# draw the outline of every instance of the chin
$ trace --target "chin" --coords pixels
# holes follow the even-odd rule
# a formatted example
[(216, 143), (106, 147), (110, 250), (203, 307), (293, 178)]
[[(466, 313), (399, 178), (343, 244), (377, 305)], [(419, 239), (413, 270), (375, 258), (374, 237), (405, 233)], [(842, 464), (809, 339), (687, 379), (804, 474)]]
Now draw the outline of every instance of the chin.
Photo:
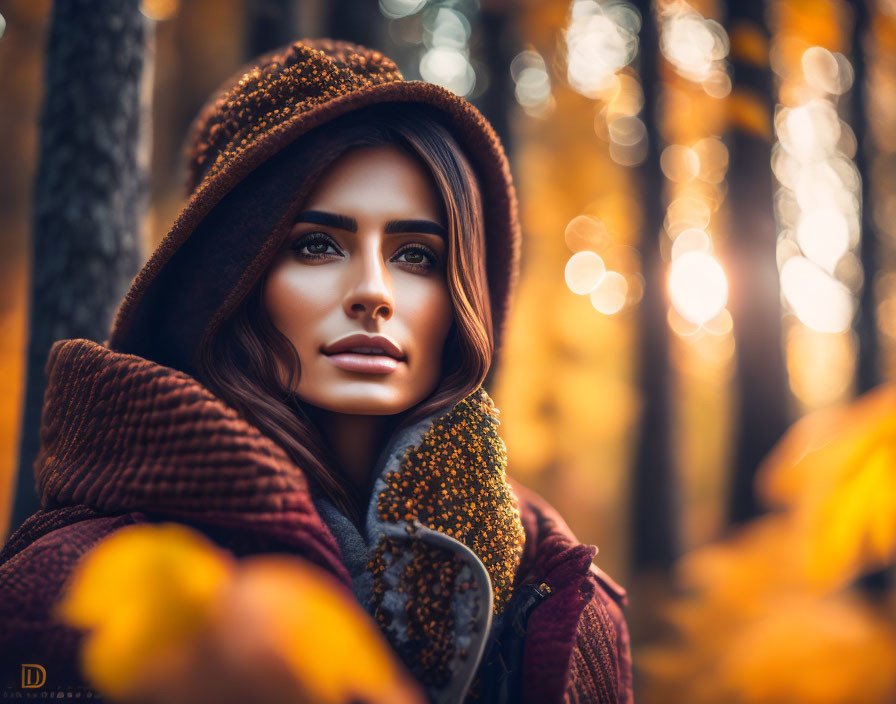
[(312, 392), (304, 393), (300, 390), (296, 393), (302, 400), (317, 407), (331, 412), (355, 415), (394, 415), (409, 409), (425, 397), (416, 394), (411, 398), (397, 389), (388, 388), (388, 384), (367, 382), (350, 382), (342, 384), (336, 382), (329, 387), (325, 393), (317, 394)]

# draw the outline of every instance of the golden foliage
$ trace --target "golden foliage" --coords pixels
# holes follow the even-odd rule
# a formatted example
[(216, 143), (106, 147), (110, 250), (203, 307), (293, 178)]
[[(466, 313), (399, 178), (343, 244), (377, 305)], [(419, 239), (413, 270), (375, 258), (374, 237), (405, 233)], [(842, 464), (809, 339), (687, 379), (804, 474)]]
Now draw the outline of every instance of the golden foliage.
[(58, 607), (58, 616), (71, 626), (88, 631), (82, 649), (82, 667), (87, 680), (105, 696), (118, 700), (148, 702), (240, 702), (258, 698), (263, 701), (332, 704), (354, 701), (418, 704), (423, 701), (418, 689), (395, 658), (376, 627), (351, 594), (326, 572), (293, 555), (256, 555), (238, 561), (197, 532), (177, 523), (132, 526), (119, 530), (85, 555), (73, 574)]
[(800, 552), (807, 579), (814, 585), (829, 589), (845, 583), (860, 573), (885, 566), (896, 556), (896, 386), (884, 385), (850, 404), (809, 414), (795, 424), (761, 466), (757, 480), (760, 493), (767, 501), (790, 507), (794, 516), (796, 534), (802, 545)]
[(762, 496), (780, 511), (756, 518), (718, 542), (688, 553), (675, 568), (682, 593), (661, 606), (662, 620), (672, 629), (672, 635), (636, 650), (636, 662), (645, 676), (641, 702), (669, 702), (752, 704), (881, 704), (896, 700), (896, 593), (879, 600), (847, 585), (858, 574), (893, 563), (896, 544), (896, 386), (882, 386), (849, 405), (814, 413), (795, 424), (761, 465), (758, 481)]
[(81, 651), (83, 670), (98, 689), (114, 697), (128, 696), (145, 662), (164, 657), (193, 636), (210, 617), (215, 598), (219, 595), (233, 568), (224, 555), (189, 529), (174, 523), (157, 527), (134, 526), (121, 529), (93, 549), (72, 576), (57, 611), (60, 618), (71, 626), (90, 631)]

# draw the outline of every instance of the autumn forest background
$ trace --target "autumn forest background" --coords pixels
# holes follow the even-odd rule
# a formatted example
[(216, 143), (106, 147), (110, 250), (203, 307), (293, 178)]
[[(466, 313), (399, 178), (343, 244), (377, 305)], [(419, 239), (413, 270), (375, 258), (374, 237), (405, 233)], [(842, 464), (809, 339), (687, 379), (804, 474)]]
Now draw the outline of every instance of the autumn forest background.
[(378, 48), (396, 61), (406, 78), (438, 82), (472, 101), (495, 126), (508, 152), (520, 200), (524, 242), (521, 279), (500, 367), (487, 384), (500, 409), (511, 474), (552, 501), (582, 541), (600, 546), (596, 562), (628, 591), (637, 702), (879, 704), (896, 700), (896, 378), (896, 0), (378, 0), (70, 0), (0, 0), (0, 337), (0, 536), (4, 539), (38, 506), (30, 467), (37, 450), (43, 362), (53, 340), (80, 336), (100, 341), (130, 280), (185, 204), (183, 142), (188, 124), (212, 91), (251, 57), (303, 36), (331, 36)]

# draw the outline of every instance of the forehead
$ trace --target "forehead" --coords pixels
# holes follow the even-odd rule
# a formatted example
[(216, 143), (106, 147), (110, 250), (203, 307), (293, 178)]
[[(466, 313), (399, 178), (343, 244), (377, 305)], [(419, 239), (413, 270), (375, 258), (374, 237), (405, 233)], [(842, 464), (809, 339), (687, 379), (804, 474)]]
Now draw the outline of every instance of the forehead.
[(413, 155), (393, 145), (354, 147), (334, 161), (321, 177), (306, 200), (306, 208), (351, 214), (414, 215), (438, 220), (442, 209), (442, 200), (428, 167)]

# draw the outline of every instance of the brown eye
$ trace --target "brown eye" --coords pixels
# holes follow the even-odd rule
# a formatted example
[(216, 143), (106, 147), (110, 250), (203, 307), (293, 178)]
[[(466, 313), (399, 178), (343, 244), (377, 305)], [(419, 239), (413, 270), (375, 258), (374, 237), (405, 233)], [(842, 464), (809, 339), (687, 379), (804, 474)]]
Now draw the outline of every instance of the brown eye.
[(305, 245), (310, 253), (322, 254), (326, 252), (330, 245), (328, 243), (320, 242), (312, 242), (306, 245)]
[(426, 247), (419, 245), (413, 245), (403, 249), (398, 253), (397, 257), (405, 257), (404, 262), (422, 269), (430, 269), (435, 268), (438, 264), (438, 259), (437, 255)]
[(331, 238), (325, 234), (320, 232), (314, 232), (303, 237), (297, 238), (289, 247), (299, 256), (307, 258), (322, 258), (329, 254), (328, 250), (332, 247), (335, 254), (339, 254), (338, 250), (335, 246)]

